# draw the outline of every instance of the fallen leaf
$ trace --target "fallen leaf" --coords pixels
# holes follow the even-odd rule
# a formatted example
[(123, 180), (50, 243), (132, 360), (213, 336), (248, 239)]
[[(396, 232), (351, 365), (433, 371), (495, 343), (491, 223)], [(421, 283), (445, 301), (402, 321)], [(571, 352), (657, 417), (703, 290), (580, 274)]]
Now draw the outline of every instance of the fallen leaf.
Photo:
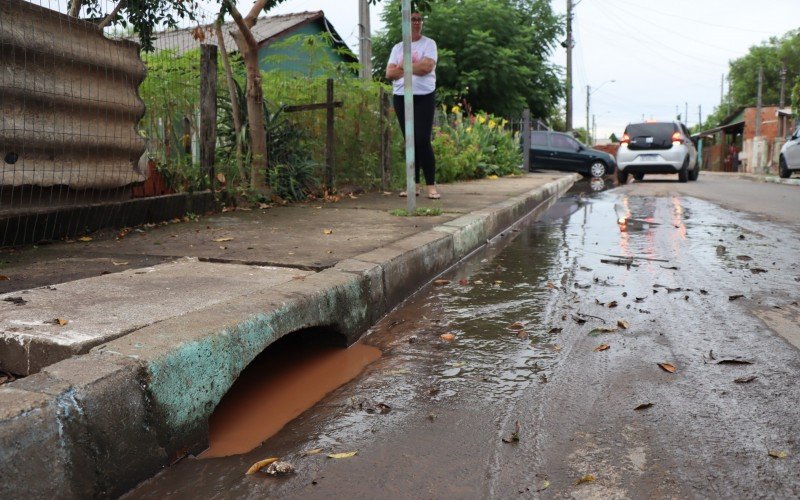
[(501, 280), (495, 280), (494, 283), (495, 285), (499, 285), (503, 283), (503, 281)]
[(641, 404), (634, 408), (634, 410), (642, 410), (650, 408), (654, 406), (654, 403), (648, 403), (650, 402)]
[(787, 458), (789, 456), (788, 452), (784, 451), (770, 450), (768, 453), (768, 455), (774, 458), (783, 459)]
[(462, 279), (460, 280), (459, 281), (459, 285), (463, 285), (462, 286), (470, 284), (468, 283), (470, 282), (466, 279)]
[(520, 330), (524, 328), (524, 326), (522, 323), (518, 322), (514, 322), (507, 327), (509, 329), (516, 330)]
[(555, 288), (554, 283), (553, 285), (552, 281), (548, 281), (546, 285), (547, 287), (547, 288), (551, 289)]
[(738, 383), (742, 384), (751, 382), (757, 378), (755, 375), (741, 377), (734, 379), (734, 383)]
[(550, 334), (557, 334), (562, 332), (562, 328), (552, 328), (547, 332)]
[(357, 453), (357, 451), (351, 451), (353, 452), (348, 452), (329, 454), (326, 456), (329, 458), (337, 459), (348, 458), (355, 456)]
[(760, 268), (751, 268), (750, 271), (754, 274), (766, 273), (767, 271), (766, 269)]
[(234, 238), (232, 237), (219, 237), (221, 238), (216, 238), (212, 240), (215, 242), (225, 242), (234, 240)]
[(607, 307), (610, 308), (616, 308), (618, 305), (617, 301), (612, 301), (608, 303)]
[(519, 442), (520, 440), (520, 425), (518, 419), (515, 423), (515, 431), (509, 436), (511, 437), (504, 437), (503, 436), (502, 441), (506, 443), (510, 443)]
[(7, 281), (11, 279), (9, 277), (4, 275), (0, 275), (0, 281)]
[(310, 456), (319, 454), (324, 450), (321, 448), (318, 448), (314, 449), (308, 450), (302, 453), (301, 456)]
[(247, 470), (246, 474), (249, 475), (253, 474), (258, 471), (264, 467), (268, 466), (268, 465), (278, 461), (280, 459), (277, 457), (272, 457), (256, 462)]
[(752, 257), (751, 257), (747, 255), (738, 255), (736, 258), (741, 261), (752, 261)]
[(451, 283), (451, 281), (450, 280), (442, 279), (437, 279), (433, 281), (433, 284), (436, 286), (443, 286)]
[(441, 335), (440, 336), (441, 339), (447, 342), (449, 342), (453, 341), (456, 337), (453, 333), (448, 332)]
[(333, 230), (331, 229), (324, 229), (323, 232), (325, 235), (329, 235), (333, 234)]
[(740, 294), (737, 294), (729, 296), (729, 301), (733, 301), (744, 297), (744, 295)]
[(647, 298), (645, 297), (635, 297), (635, 301), (636, 303), (640, 303), (644, 301)]
[(271, 205), (270, 205), (266, 203), (259, 203), (259, 209), (266, 209), (271, 208)]
[(68, 320), (61, 318), (57, 318), (53, 320), (53, 323), (60, 326), (65, 326), (67, 323), (68, 325)]
[(27, 301), (21, 297), (7, 297), (3, 299), (3, 301), (13, 303), (13, 304), (18, 306), (26, 304), (29, 301)]
[(545, 490), (550, 486), (550, 482), (547, 480), (543, 480), (540, 487), (534, 491), (536, 492), (540, 492)]
[(675, 373), (677, 368), (673, 365), (669, 363), (658, 363), (658, 366), (664, 370), (670, 373)]
[(128, 262), (118, 262), (112, 261), (112, 263), (115, 267), (116, 266), (128, 265)]
[(516, 337), (519, 339), (525, 339), (528, 337), (528, 333), (523, 330), (518, 330), (516, 333)]
[(575, 315), (572, 315), (572, 319), (577, 323), (580, 325), (585, 324), (586, 322), (586, 320)]
[(626, 320), (618, 320), (617, 323), (618, 327), (622, 328), (623, 329), (628, 329), (630, 325), (629, 324)]
[(79, 238), (78, 237), (78, 241), (84, 242), (88, 242), (93, 240), (93, 238), (92, 237), (84, 236)]
[(596, 480), (595, 476), (591, 474), (587, 475), (586, 475), (579, 479), (573, 484), (578, 485), (585, 483), (589, 483), (597, 481)]
[(610, 345), (606, 344), (601, 344), (594, 348), (594, 351), (599, 352), (604, 351), (610, 349)]

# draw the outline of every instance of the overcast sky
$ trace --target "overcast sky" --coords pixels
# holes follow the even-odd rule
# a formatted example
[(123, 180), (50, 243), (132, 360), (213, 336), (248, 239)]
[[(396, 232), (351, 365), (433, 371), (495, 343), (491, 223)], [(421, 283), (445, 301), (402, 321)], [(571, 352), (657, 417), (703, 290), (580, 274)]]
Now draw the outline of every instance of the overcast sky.
[[(698, 106), (702, 106), (702, 116), (706, 117), (719, 103), (721, 78), (727, 72), (729, 60), (745, 55), (749, 47), (800, 26), (800, 0), (575, 0), (573, 69), (573, 126), (586, 127), (586, 98), (587, 84), (592, 88), (590, 114), (596, 117), (598, 137), (608, 137), (612, 131), (620, 135), (626, 124), (643, 118), (674, 119), (677, 113), (684, 114), (688, 104), (688, 126), (694, 126), (698, 120)], [(358, 51), (358, 0), (286, 0), (269, 14), (322, 10), (348, 45)], [(378, 18), (384, 4), (371, 7), (372, 31), (376, 32), (383, 28)], [(566, 52), (560, 48), (552, 57), (556, 64), (566, 67)], [(567, 0), (552, 0), (554, 10), (565, 14)], [(253, 4), (252, 0), (238, 0), (239, 9), (246, 12)], [(214, 0), (201, 0), (211, 10), (220, 4)], [(67, 0), (32, 0), (41, 4), (61, 3)]]

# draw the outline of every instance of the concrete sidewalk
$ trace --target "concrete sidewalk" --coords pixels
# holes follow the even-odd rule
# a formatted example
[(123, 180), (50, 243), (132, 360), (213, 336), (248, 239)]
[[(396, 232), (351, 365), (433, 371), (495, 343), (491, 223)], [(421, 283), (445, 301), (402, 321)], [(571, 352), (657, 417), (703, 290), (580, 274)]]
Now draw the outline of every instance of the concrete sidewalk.
[(182, 454), (201, 450), (206, 446), (208, 417), (242, 370), (262, 350), (282, 336), (300, 330), (320, 341), (350, 345), (383, 315), (449, 267), (532, 211), (543, 211), (576, 180), (575, 174), (537, 174), (440, 186), (442, 200), (419, 199), (419, 206), (441, 207), (441, 216), (397, 217), (389, 211), (406, 206), (404, 199), (375, 192), (333, 203), (310, 203), (260, 210), (240, 210), (132, 231), (120, 239), (117, 232), (94, 235), (92, 241), (57, 244), (4, 253), (0, 294), (0, 368), (25, 377), (0, 386), (0, 497), (33, 496), (111, 496), (120, 494)]

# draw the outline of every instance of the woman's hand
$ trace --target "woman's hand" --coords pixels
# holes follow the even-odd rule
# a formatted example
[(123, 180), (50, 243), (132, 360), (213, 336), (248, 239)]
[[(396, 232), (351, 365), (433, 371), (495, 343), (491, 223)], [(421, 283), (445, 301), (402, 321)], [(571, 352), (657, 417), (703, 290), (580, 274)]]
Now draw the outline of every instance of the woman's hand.
[(400, 79), (404, 77), (404, 71), (402, 66), (395, 64), (388, 64), (385, 75), (388, 80), (392, 81)]

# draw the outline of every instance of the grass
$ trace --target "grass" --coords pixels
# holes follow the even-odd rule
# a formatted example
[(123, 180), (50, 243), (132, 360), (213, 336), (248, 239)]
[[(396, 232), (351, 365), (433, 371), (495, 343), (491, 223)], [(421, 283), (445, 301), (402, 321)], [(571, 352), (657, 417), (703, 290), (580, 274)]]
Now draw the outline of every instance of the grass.
[(420, 207), (415, 209), (413, 213), (409, 214), (409, 212), (405, 209), (396, 209), (391, 211), (390, 214), (395, 216), (404, 217), (411, 215), (414, 216), (437, 216), (442, 214), (442, 209), (439, 207)]

